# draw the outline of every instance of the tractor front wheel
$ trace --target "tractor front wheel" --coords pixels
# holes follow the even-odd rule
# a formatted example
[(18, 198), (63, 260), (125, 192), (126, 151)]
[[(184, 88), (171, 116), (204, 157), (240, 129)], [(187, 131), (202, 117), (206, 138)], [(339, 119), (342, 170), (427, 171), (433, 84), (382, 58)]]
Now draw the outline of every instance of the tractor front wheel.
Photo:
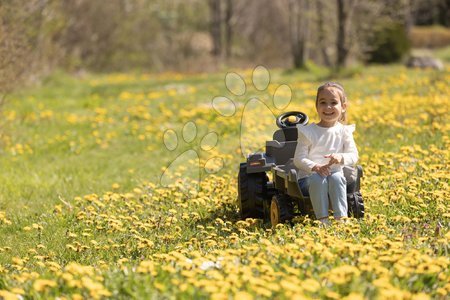
[(289, 196), (285, 195), (274, 195), (271, 202), (270, 209), (270, 221), (272, 226), (275, 227), (277, 224), (282, 223), (289, 221), (293, 218), (293, 205), (292, 201)]

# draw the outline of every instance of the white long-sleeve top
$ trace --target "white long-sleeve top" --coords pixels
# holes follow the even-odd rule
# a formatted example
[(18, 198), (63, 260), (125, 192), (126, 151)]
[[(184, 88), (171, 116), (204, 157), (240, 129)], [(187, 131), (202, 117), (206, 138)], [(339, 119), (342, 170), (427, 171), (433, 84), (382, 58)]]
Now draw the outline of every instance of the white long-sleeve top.
[(340, 123), (332, 127), (321, 127), (314, 123), (305, 126), (301, 125), (297, 125), (298, 133), (298, 141), (294, 157), (294, 165), (299, 168), (298, 179), (306, 177), (312, 173), (311, 169), (317, 164), (323, 165), (328, 163), (330, 159), (323, 156), (335, 153), (343, 154), (343, 164), (333, 164), (331, 167), (331, 172), (340, 171), (344, 165), (354, 165), (358, 160), (358, 152), (353, 137), (353, 133), (355, 129), (355, 125), (344, 125)]

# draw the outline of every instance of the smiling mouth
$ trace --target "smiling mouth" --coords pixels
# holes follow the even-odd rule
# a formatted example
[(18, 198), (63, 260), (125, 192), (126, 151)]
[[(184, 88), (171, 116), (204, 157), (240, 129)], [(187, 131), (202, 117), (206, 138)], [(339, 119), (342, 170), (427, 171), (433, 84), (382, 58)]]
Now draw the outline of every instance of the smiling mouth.
[(334, 112), (329, 113), (325, 112), (323, 114), (327, 116), (331, 116), (334, 115)]

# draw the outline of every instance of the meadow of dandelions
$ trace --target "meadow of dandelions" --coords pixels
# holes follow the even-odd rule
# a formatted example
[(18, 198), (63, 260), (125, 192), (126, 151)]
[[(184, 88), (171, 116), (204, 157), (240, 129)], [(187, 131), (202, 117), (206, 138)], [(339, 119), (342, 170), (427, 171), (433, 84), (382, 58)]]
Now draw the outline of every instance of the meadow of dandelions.
[[(124, 192), (118, 183), (111, 182), (111, 191), (94, 193), (54, 202), (41, 214), (21, 219), (17, 210), (0, 211), (0, 224), (5, 241), (0, 240), (0, 299), (32, 299), (173, 298), (250, 299), (257, 298), (298, 299), (314, 298), (335, 299), (360, 299), (377, 297), (381, 299), (446, 299), (450, 292), (449, 243), (450, 239), (449, 136), (449, 74), (415, 71), (398, 68), (394, 71), (381, 69), (343, 81), (350, 95), (349, 120), (358, 125), (355, 137), (360, 153), (360, 163), (364, 169), (362, 188), (366, 209), (366, 218), (322, 228), (310, 217), (295, 218), (293, 224), (280, 224), (273, 228), (262, 220), (239, 220), (236, 179), (239, 162), (243, 160), (238, 153), (239, 116), (228, 118), (215, 115), (208, 104), (208, 96), (223, 92), (219, 85), (206, 81), (206, 76), (196, 76), (194, 83), (186, 83), (183, 90), (170, 88), (136, 92), (127, 85), (150, 80), (152, 76), (110, 75), (77, 83), (95, 86), (104, 84), (124, 86), (113, 99), (79, 113), (49, 108), (42, 99), (28, 99), (41, 108), (29, 113), (7, 108), (1, 114), (11, 123), (11, 130), (18, 124), (88, 128), (86, 135), (72, 130), (42, 132), (18, 142), (13, 132), (1, 135), (2, 155), (16, 161), (30, 159), (52, 147), (62, 147), (73, 156), (88, 151), (106, 151), (125, 135), (139, 144), (143, 156), (160, 147), (163, 127), (170, 118), (181, 124), (194, 119), (198, 125), (215, 129), (224, 143), (207, 154), (224, 158), (225, 168), (218, 173), (202, 177), (197, 189), (175, 179), (169, 187), (161, 187), (156, 180), (144, 181)], [(303, 110), (314, 120), (314, 93), (318, 82), (301, 82), (289, 77), (291, 89), (306, 100), (292, 102), (288, 110)], [(188, 82), (183, 74), (168, 74), (158, 80)], [(188, 107), (172, 102), (178, 97), (187, 97)], [(255, 124), (255, 132), (264, 123)], [(122, 170), (133, 176), (133, 170)], [(270, 98), (270, 87), (265, 97)], [(208, 158), (200, 156), (201, 163)]]

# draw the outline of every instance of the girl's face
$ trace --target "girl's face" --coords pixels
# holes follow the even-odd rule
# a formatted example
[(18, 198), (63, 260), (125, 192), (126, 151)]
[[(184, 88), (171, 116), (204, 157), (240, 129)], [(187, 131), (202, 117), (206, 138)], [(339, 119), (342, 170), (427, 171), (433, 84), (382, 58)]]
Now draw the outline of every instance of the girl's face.
[(346, 108), (346, 103), (342, 104), (341, 99), (341, 92), (337, 89), (332, 87), (328, 87), (319, 92), (318, 99), (316, 104), (316, 108), (320, 119), (319, 125), (323, 127), (331, 127), (337, 124)]

